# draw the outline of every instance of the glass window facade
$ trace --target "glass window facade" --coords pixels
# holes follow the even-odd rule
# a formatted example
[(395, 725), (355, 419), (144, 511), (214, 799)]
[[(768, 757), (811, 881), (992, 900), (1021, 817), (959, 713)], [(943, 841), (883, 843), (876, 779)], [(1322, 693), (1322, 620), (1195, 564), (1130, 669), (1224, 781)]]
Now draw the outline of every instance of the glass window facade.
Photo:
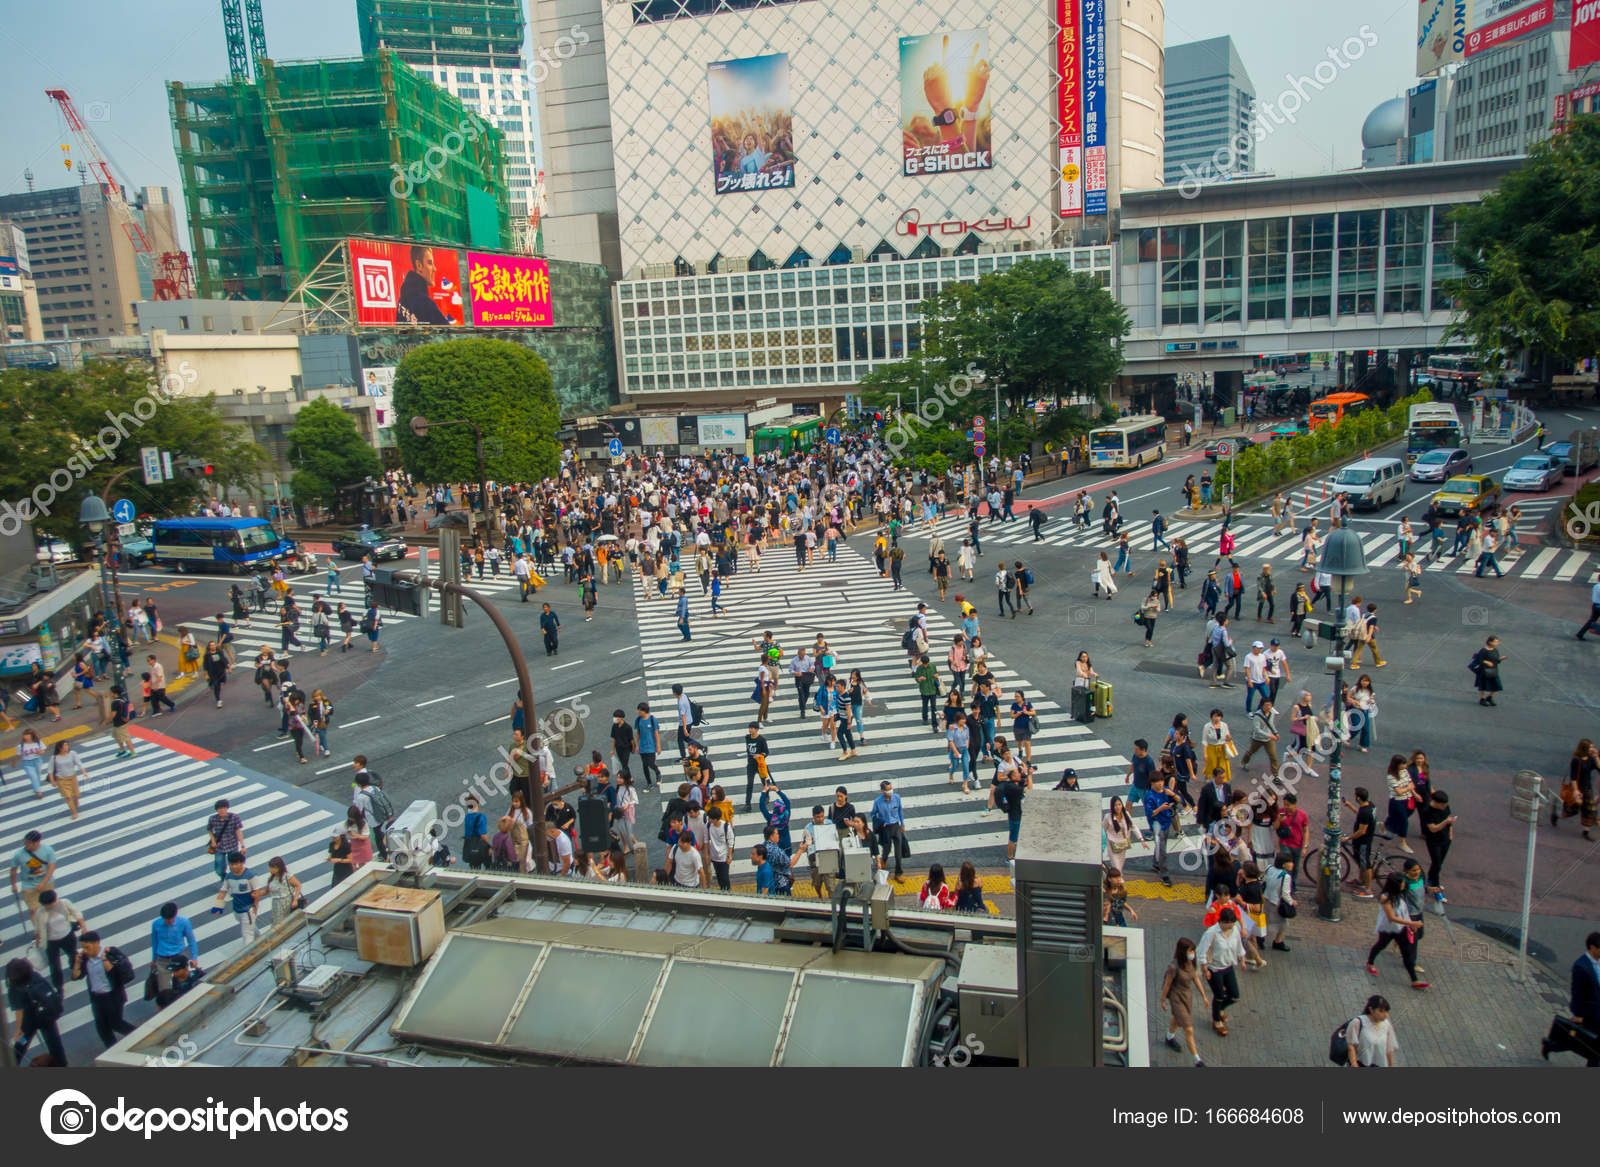
[(1338, 216), (1338, 312), (1340, 316), (1375, 313), (1378, 282), (1378, 253), (1380, 212), (1375, 211), (1341, 212)]
[(1431, 309), (1437, 311), (1450, 311), (1455, 303), (1444, 287), (1448, 281), (1459, 277), (1461, 272), (1453, 257), (1453, 249), (1456, 237), (1456, 228), (1449, 216), (1454, 207), (1450, 205), (1436, 205), (1432, 210), (1431, 238), (1432, 252), (1432, 271), (1430, 291)]
[(1295, 217), (1291, 227), (1293, 277), (1292, 282), (1291, 315), (1294, 319), (1328, 317), (1331, 313), (1332, 272), (1333, 268), (1333, 215), (1315, 215)]
[(1160, 229), (1161, 279), (1162, 324), (1197, 324), (1199, 319), (1200, 257), (1201, 229), (1198, 225)]
[(1286, 217), (1249, 222), (1247, 268), (1249, 318), (1253, 320), (1283, 320), (1287, 310), (1287, 284), (1289, 241), (1289, 221)]
[(1423, 207), (1389, 209), (1384, 214), (1384, 278), (1383, 309), (1385, 313), (1421, 311), (1425, 274), (1426, 241), (1428, 232), (1428, 209)]
[(1208, 225), (1203, 230), (1204, 315), (1206, 323), (1240, 322), (1243, 314), (1243, 224), (1238, 221)]

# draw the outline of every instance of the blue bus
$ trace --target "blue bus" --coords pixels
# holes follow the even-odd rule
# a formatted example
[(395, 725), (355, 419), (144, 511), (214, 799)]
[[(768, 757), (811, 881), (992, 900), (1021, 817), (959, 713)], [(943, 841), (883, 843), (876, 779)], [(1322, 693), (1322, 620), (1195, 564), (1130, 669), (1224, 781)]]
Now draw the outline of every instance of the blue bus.
[(293, 541), (280, 538), (267, 519), (259, 518), (231, 518), (195, 517), (174, 519), (158, 519), (154, 526), (152, 563), (171, 567), (180, 572), (222, 570), (241, 575), (277, 558), (295, 554)]

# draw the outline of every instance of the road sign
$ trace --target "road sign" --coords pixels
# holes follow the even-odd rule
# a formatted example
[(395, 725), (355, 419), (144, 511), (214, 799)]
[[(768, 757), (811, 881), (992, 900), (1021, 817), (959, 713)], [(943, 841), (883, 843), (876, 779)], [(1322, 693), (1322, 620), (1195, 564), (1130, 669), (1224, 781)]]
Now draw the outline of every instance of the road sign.
[(980, 440), (975, 445), (975, 456), (982, 459), (986, 452), (985, 444)]
[(619, 457), (622, 453), (622, 443), (620, 438), (612, 437), (608, 444), (609, 453), (613, 457)]
[(983, 415), (979, 415), (974, 418), (973, 425), (975, 429), (982, 430), (985, 426), (985, 419)]
[(1227, 458), (1233, 456), (1233, 444), (1227, 440), (1222, 440), (1217, 443), (1216, 448), (1216, 453), (1219, 458)]
[(833, 444), (839, 444), (841, 440), (841, 435), (840, 430), (836, 427), (828, 427), (825, 431), (825, 438), (828, 443)]
[(155, 485), (163, 482), (161, 451), (155, 447), (141, 447), (140, 453), (145, 485)]
[(172, 481), (175, 477), (173, 466), (171, 452), (163, 450), (160, 454), (162, 477), (162, 481)]
[(118, 499), (112, 507), (112, 515), (118, 523), (124, 524), (133, 522), (136, 513), (134, 505), (129, 499)]

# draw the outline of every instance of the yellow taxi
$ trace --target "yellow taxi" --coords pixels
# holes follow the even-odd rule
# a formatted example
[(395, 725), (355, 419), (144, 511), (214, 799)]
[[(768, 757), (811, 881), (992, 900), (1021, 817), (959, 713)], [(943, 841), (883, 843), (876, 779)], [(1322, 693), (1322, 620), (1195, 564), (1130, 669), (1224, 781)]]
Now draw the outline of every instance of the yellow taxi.
[(1455, 515), (1463, 512), (1480, 513), (1501, 500), (1501, 487), (1488, 475), (1459, 475), (1449, 479), (1433, 497), (1432, 504), (1439, 513), (1446, 515)]

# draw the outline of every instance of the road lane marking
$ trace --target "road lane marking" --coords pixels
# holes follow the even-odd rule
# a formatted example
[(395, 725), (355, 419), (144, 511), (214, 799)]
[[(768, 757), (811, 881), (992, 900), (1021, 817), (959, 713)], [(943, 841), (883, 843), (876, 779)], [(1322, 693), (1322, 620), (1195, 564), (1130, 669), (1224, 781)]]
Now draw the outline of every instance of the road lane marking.
[(270, 749), (292, 744), (292, 739), (286, 738), (282, 740), (260, 747), (256, 747), (252, 752), (262, 752)]
[(550, 671), (558, 671), (584, 663), (582, 659), (576, 661), (572, 661), (565, 664), (553, 667)]
[(361, 719), (355, 721), (342, 723), (341, 728), (347, 729), (379, 719), (382, 715), (374, 715)]
[(609, 655), (616, 655), (624, 652), (637, 651), (639, 646), (631, 645), (612, 651)]
[(640, 675), (624, 679), (618, 683), (624, 685), (625, 685), (642, 679), (642, 675)]
[(485, 686), (485, 688), (491, 688), (490, 689), (510, 684), (516, 683), (518, 679), (517, 677), (514, 677), (498, 682), (491, 683)]
[(402, 746), (403, 750), (408, 750), (440, 740), (447, 735), (440, 734)]
[(419, 708), (453, 699), (456, 695), (452, 694), (418, 703), (413, 707)]

